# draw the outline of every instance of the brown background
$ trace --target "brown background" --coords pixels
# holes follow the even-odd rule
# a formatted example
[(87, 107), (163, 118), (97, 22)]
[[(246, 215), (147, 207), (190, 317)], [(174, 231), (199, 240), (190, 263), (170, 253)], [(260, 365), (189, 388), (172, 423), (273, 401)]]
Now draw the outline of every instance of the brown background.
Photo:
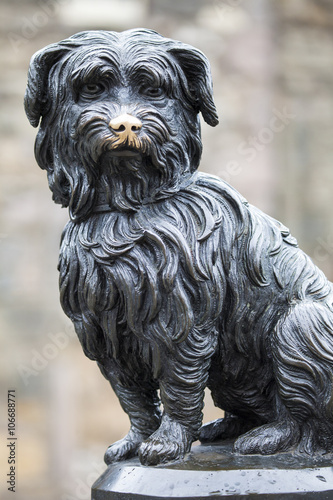
[[(128, 429), (128, 420), (94, 363), (85, 358), (65, 316), (59, 307), (56, 266), (60, 234), (67, 217), (66, 211), (53, 204), (44, 173), (38, 169), (33, 156), (34, 131), (27, 122), (22, 105), (29, 59), (36, 50), (81, 30), (90, 29), (121, 30), (141, 26), (152, 28), (167, 36), (195, 45), (206, 53), (211, 61), (216, 101), (221, 121), (215, 130), (203, 125), (204, 153), (201, 168), (226, 179), (254, 204), (289, 226), (301, 245), (329, 277), (333, 278), (332, 158), (333, 106), (333, 4), (332, 0), (68, 0), (2, 0), (0, 30), (0, 130), (1, 136), (0, 159), (0, 259), (1, 275), (0, 336), (1, 342), (0, 497), (21, 500), (88, 500), (90, 484), (103, 470), (102, 457), (107, 444), (123, 436)], [(8, 471), (6, 442), (7, 434), (6, 408), (7, 390), (15, 387), (18, 401), (17, 426), (17, 491), (15, 498), (7, 489), (5, 476)], [(207, 396), (205, 421), (220, 415)], [(273, 119), (282, 112), (290, 116), (283, 121)]]

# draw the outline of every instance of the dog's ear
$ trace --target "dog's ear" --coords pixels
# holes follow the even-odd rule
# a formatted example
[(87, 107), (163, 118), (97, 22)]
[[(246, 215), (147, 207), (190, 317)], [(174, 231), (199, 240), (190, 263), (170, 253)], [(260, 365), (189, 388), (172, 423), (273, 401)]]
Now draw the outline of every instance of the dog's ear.
[(71, 48), (60, 44), (59, 42), (48, 46), (41, 50), (35, 53), (31, 59), (28, 74), (28, 81), (24, 99), (24, 105), (26, 114), (32, 126), (37, 127), (39, 123), (40, 117), (44, 115), (48, 110), (49, 105), (48, 92), (48, 78), (49, 72), (55, 63), (59, 61)]
[(208, 59), (202, 52), (186, 44), (179, 43), (171, 47), (168, 51), (175, 57), (183, 71), (187, 79), (189, 89), (195, 97), (195, 104), (199, 112), (201, 112), (204, 119), (209, 125), (216, 126), (219, 122), (216, 107), (213, 98), (213, 87), (210, 66)]

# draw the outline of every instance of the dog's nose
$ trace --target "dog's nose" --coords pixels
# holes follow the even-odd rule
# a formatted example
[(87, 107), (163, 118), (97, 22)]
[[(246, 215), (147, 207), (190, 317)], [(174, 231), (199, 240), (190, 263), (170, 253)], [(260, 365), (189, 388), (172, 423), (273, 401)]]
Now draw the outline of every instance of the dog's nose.
[(119, 135), (129, 136), (138, 132), (142, 127), (142, 122), (137, 118), (131, 115), (127, 114), (123, 114), (115, 118), (110, 121), (109, 126), (111, 129)]

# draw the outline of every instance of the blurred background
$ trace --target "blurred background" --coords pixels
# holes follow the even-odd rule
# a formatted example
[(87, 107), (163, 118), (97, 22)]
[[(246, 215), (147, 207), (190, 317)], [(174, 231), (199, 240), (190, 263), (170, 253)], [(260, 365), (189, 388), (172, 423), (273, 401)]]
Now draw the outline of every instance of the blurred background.
[[(58, 41), (78, 31), (90, 29), (123, 30), (140, 26), (154, 29), (169, 37), (181, 40), (200, 48), (211, 60), (216, 102), (220, 117), (220, 125), (213, 129), (203, 124), (204, 153), (200, 169), (220, 176), (232, 184), (252, 203), (287, 225), (302, 247), (325, 272), (333, 279), (333, 229), (332, 206), (333, 174), (333, 1), (327, 0), (2, 0), (0, 8), (0, 130), (1, 136), (0, 159), (0, 268), (1, 408), (0, 431), (1, 498), (13, 498), (7, 490), (6, 475), (9, 471), (7, 441), (7, 390), (15, 388), (17, 400), (17, 472), (16, 500), (84, 500), (90, 498), (90, 485), (104, 470), (103, 455), (107, 445), (123, 436), (128, 430), (128, 421), (107, 383), (100, 374), (96, 365), (85, 357), (69, 323), (59, 306), (56, 264), (61, 230), (67, 219), (67, 211), (53, 204), (44, 172), (39, 170), (33, 157), (33, 145), (36, 131), (29, 125), (22, 108), (29, 60), (33, 53), (47, 44)], [(221, 416), (207, 395), (205, 421)]]

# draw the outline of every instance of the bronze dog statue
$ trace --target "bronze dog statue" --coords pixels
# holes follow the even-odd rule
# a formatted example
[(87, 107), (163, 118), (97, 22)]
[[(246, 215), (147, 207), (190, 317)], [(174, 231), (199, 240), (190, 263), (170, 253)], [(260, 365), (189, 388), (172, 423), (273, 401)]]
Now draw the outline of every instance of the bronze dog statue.
[[(138, 454), (142, 463), (150, 465), (182, 458), (198, 437), (203, 441), (236, 437), (235, 451), (242, 454), (272, 454), (292, 448), (312, 454), (333, 449), (333, 302), (332, 285), (300, 249), (285, 227), (249, 204), (230, 185), (215, 177), (197, 172), (201, 154), (199, 111), (206, 122), (214, 127), (218, 122), (213, 96), (209, 64), (205, 56), (193, 47), (163, 37), (152, 30), (137, 29), (121, 33), (97, 31), (79, 33), (61, 42), (47, 46), (32, 57), (25, 100), (26, 113), (33, 127), (39, 126), (35, 149), (38, 166), (46, 170), (54, 201), (69, 208), (70, 218), (62, 237), (59, 266), (61, 306), (73, 322), (86, 356), (97, 362), (104, 376), (109, 380), (132, 424), (126, 437), (108, 448), (105, 459), (108, 464)], [(226, 417), (201, 427), (205, 386), (210, 388), (215, 404), (226, 411)]]

